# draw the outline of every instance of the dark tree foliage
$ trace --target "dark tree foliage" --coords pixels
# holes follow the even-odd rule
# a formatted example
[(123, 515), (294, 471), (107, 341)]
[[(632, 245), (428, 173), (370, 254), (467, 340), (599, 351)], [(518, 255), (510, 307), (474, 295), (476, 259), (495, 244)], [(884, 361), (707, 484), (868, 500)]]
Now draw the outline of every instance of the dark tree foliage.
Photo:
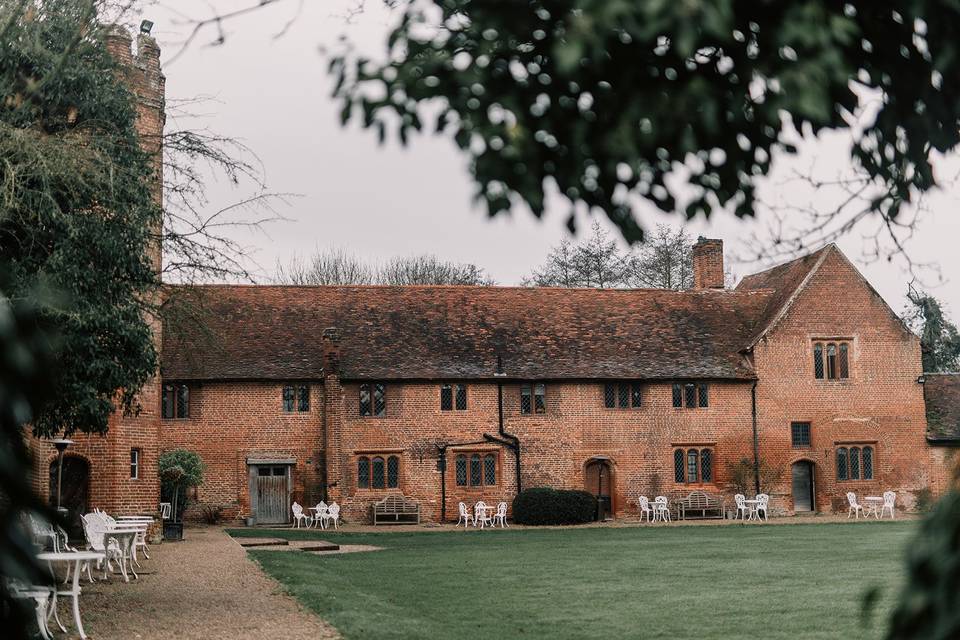
[(911, 287), (907, 296), (910, 305), (904, 319), (920, 335), (923, 372), (947, 372), (960, 370), (960, 333), (957, 328), (946, 316), (939, 301), (932, 296)]
[(148, 189), (153, 172), (149, 157), (141, 150), (135, 128), (135, 110), (130, 93), (117, 78), (117, 69), (103, 42), (104, 29), (97, 17), (102, 4), (91, 0), (41, 0), (0, 4), (0, 254), (10, 268), (8, 295), (13, 300), (27, 299), (40, 283), (61, 291), (70, 302), (64, 307), (44, 306), (41, 312), (61, 337), (56, 356), (60, 367), (52, 383), (58, 391), (46, 407), (31, 418), (35, 433), (43, 435), (73, 431), (104, 432), (113, 409), (136, 411), (135, 394), (156, 369), (157, 358), (148, 322), (151, 294), (157, 282), (147, 255), (152, 229), (158, 228), (161, 214)]
[[(32, 601), (10, 597), (8, 578), (23, 584), (46, 584), (50, 579), (49, 574), (36, 565), (33, 558), (35, 549), (23, 526), (22, 515), (32, 510), (53, 521), (53, 515), (33, 492), (28, 472), (30, 462), (23, 438), (24, 427), (51, 395), (50, 374), (53, 361), (48, 319), (49, 315), (34, 302), (23, 299), (12, 300), (5, 296), (11, 284), (4, 262), (0, 256), (0, 627), (3, 637), (13, 639), (28, 638), (33, 618)], [(41, 299), (34, 291), (33, 300)]]
[(331, 61), (344, 123), (355, 117), (383, 138), (394, 121), (401, 141), (426, 128), (451, 135), (470, 160), (474, 180), (491, 216), (508, 210), (518, 199), (542, 216), (546, 185), (552, 181), (572, 204), (601, 209), (631, 242), (643, 239), (631, 193), (670, 213), (678, 208), (677, 185), (692, 197), (680, 203), (689, 217), (723, 206), (740, 216), (753, 215), (755, 180), (769, 173), (775, 152), (796, 152), (788, 141), (794, 131), (808, 136), (826, 129), (849, 129), (862, 94), (875, 98), (879, 109), (852, 145), (852, 156), (867, 175), (885, 187), (870, 207), (887, 220), (895, 220), (904, 205), (935, 184), (930, 154), (952, 150), (960, 142), (958, 86), (951, 80), (960, 76), (960, 6), (944, 2), (856, 0), (841, 3), (722, 0), (715, 2), (637, 2), (629, 0), (435, 0), (410, 4), (388, 39), (389, 60), (381, 65), (342, 54)]

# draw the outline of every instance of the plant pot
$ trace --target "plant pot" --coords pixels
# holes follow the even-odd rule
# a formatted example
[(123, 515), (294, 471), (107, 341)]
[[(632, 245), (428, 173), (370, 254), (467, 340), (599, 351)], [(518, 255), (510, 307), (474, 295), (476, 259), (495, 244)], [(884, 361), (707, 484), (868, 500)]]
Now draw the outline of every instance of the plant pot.
[(164, 540), (173, 541), (179, 541), (183, 539), (183, 522), (164, 521), (163, 526), (163, 536)]
[(244, 519), (245, 525), (247, 527), (253, 527), (255, 524), (255, 519), (253, 516), (249, 516)]

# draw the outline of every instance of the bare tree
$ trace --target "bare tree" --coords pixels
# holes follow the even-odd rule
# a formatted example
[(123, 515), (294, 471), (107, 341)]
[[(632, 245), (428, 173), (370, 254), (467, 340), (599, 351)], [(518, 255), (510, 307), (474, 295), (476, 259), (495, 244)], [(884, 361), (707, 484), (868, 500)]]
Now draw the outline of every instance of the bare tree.
[(681, 290), (693, 287), (692, 240), (682, 227), (674, 229), (667, 225), (658, 225), (654, 233), (649, 235), (645, 241), (628, 260), (626, 281), (633, 287), (638, 287)]
[(483, 269), (474, 264), (444, 261), (432, 255), (396, 257), (379, 266), (366, 263), (361, 259), (340, 249), (318, 250), (306, 261), (296, 256), (286, 265), (278, 263), (276, 280), (281, 283), (301, 285), (340, 285), (363, 284), (406, 285), (491, 285), (495, 283)]
[(555, 287), (573, 287), (582, 286), (577, 266), (575, 262), (575, 247), (569, 239), (564, 238), (558, 246), (554, 247), (548, 255), (544, 264), (533, 272), (531, 276), (523, 280), (524, 286)]

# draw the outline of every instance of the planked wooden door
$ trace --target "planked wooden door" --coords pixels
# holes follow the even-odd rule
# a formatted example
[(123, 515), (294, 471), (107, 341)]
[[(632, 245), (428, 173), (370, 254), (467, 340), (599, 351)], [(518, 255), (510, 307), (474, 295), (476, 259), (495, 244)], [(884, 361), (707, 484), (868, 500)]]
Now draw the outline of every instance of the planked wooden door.
[(606, 460), (592, 459), (586, 464), (584, 477), (586, 490), (597, 498), (597, 507), (596, 520), (601, 521), (613, 516), (613, 476), (610, 463)]
[(792, 466), (792, 492), (795, 512), (809, 512), (814, 510), (813, 469), (813, 465), (807, 461), (799, 461)]
[(289, 484), (288, 480), (289, 466), (258, 466), (256, 472), (256, 511), (255, 516), (257, 524), (275, 524), (288, 522), (289, 506)]

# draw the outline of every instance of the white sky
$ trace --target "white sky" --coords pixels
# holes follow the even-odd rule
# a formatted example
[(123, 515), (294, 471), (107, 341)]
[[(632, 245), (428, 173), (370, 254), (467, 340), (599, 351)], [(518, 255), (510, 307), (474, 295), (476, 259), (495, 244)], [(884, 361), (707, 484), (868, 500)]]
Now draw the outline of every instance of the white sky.
[[(330, 99), (331, 83), (320, 46), (334, 47), (340, 34), (345, 34), (365, 52), (382, 59), (388, 23), (397, 15), (382, 9), (378, 0), (368, 0), (365, 12), (348, 22), (342, 12), (357, 0), (305, 0), (298, 14), (297, 0), (288, 0), (224, 23), (226, 39), (222, 46), (206, 46), (217, 37), (213, 27), (200, 32), (193, 43), (171, 62), (192, 27), (181, 17), (208, 18), (214, 5), (221, 13), (256, 2), (236, 0), (199, 3), (194, 0), (162, 0), (142, 13), (156, 23), (153, 32), (162, 46), (169, 99), (209, 95), (216, 100), (199, 108), (206, 117), (191, 121), (168, 119), (168, 127), (205, 127), (243, 140), (261, 159), (270, 191), (300, 194), (278, 212), (289, 220), (270, 224), (262, 234), (236, 233), (251, 248), (265, 280), (274, 272), (277, 261), (287, 262), (293, 254), (308, 255), (317, 247), (337, 247), (376, 262), (397, 255), (428, 253), (450, 260), (477, 263), (502, 284), (518, 284), (565, 235), (566, 203), (556, 199), (542, 222), (523, 209), (490, 221), (474, 203), (465, 161), (450, 139), (431, 136), (416, 137), (405, 150), (395, 140), (378, 147), (375, 134), (355, 126), (340, 128), (338, 105)], [(960, 318), (960, 218), (956, 215), (957, 191), (948, 189), (931, 196), (921, 226), (909, 245), (915, 261), (938, 263), (942, 275), (924, 272), (924, 284)], [(855, 231), (838, 243), (897, 312), (902, 309), (908, 276), (903, 261), (863, 263), (861, 232)], [(744, 241), (767, 220), (741, 221), (721, 211), (708, 221), (698, 219), (688, 224), (690, 234), (723, 238), (729, 255), (749, 253)], [(844, 137), (835, 136), (805, 145), (796, 167), (815, 166), (821, 177), (834, 177), (845, 168)], [(814, 193), (796, 182), (785, 182), (789, 167), (784, 163), (762, 189), (765, 198), (802, 206), (810, 202), (827, 205), (835, 195)], [(211, 210), (231, 203), (248, 192), (218, 182), (210, 187)], [(681, 224), (681, 216), (664, 216), (646, 208), (641, 221), (649, 228), (658, 222)], [(759, 269), (759, 265), (731, 264), (737, 277)], [(939, 165), (940, 173), (956, 172), (954, 159)], [(282, 36), (275, 37), (294, 18)]]

